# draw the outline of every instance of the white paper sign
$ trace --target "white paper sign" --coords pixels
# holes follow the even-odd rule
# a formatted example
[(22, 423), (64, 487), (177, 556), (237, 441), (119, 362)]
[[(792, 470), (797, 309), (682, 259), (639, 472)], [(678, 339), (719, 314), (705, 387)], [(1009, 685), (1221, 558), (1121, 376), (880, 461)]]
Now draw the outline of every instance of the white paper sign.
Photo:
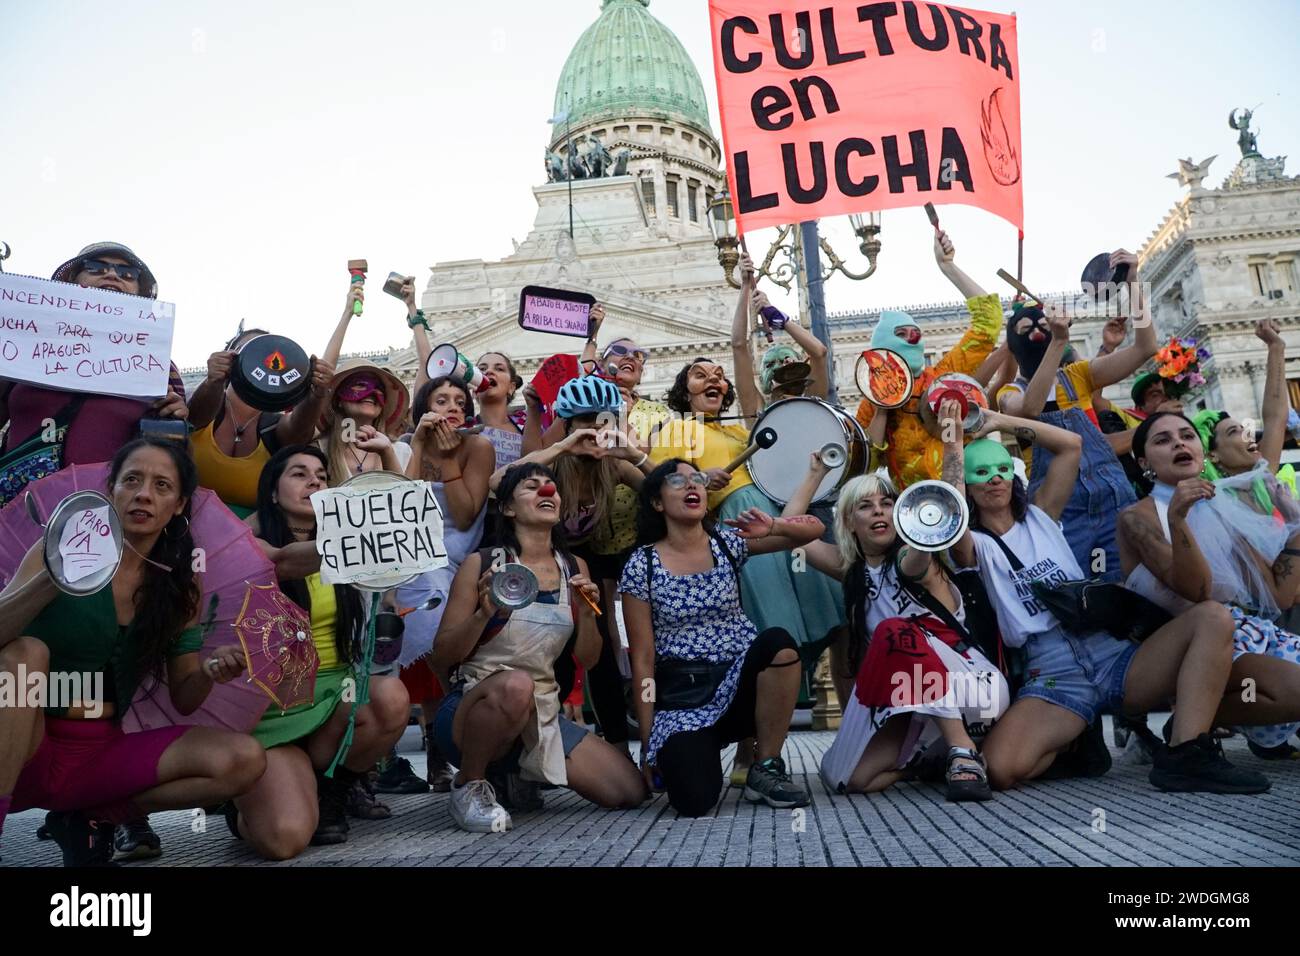
[(0, 272), (0, 377), (49, 388), (134, 398), (158, 398), (167, 393), (175, 310), (173, 305), (143, 297)]
[(110, 505), (86, 509), (68, 520), (62, 528), (58, 548), (63, 564), (63, 576), (68, 583), (74, 583), (111, 565), (117, 560), (118, 552), (113, 538), (108, 514)]
[(311, 496), (317, 524), (317, 549), (322, 558), (321, 579), (324, 583), (374, 584), (395, 576), (410, 575), (446, 566), (449, 562), (443, 542), (443, 519), (431, 485), (424, 481), (412, 481), (387, 489), (338, 488), (322, 490)]

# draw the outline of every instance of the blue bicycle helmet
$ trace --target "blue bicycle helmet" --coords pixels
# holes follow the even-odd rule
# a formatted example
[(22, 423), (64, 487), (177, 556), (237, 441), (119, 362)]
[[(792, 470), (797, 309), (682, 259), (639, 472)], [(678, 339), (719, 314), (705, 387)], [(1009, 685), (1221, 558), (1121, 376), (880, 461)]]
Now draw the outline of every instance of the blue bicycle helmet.
[(555, 415), (565, 419), (616, 411), (623, 406), (623, 398), (617, 386), (608, 380), (592, 375), (570, 379), (559, 390), (553, 408)]

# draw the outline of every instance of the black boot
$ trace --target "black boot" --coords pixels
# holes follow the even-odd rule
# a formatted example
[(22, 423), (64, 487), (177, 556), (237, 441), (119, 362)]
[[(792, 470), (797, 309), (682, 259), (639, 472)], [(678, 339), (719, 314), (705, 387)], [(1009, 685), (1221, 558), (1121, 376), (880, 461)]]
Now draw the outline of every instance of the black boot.
[(1194, 739), (1175, 746), (1162, 747), (1154, 754), (1154, 766), (1149, 776), (1151, 784), (1162, 791), (1189, 792), (1207, 792), (1225, 794), (1253, 794), (1269, 791), (1271, 784), (1267, 777), (1257, 772), (1233, 766), (1224, 756), (1221, 743), (1208, 733), (1203, 733)]
[(49, 835), (62, 849), (64, 867), (109, 867), (118, 865), (113, 862), (114, 848), (113, 841), (114, 825), (107, 821), (90, 819), (79, 811), (67, 812), (51, 812), (46, 815), (45, 828)]
[(319, 813), (318, 825), (311, 841), (312, 846), (336, 845), (347, 841), (349, 826), (347, 815), (347, 803), (348, 793), (356, 779), (356, 774), (339, 766), (333, 778), (317, 773)]
[(114, 837), (116, 855), (115, 859), (120, 862), (153, 859), (162, 856), (161, 841), (159, 835), (152, 830), (147, 815), (116, 827)]

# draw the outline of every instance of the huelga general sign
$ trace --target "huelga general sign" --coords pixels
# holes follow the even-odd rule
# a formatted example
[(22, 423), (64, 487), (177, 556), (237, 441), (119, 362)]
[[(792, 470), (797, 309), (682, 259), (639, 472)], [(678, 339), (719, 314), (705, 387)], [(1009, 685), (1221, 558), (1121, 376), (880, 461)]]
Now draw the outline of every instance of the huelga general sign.
[(740, 231), (849, 213), (917, 205), (957, 203), (979, 206), (1022, 228), (1019, 67), (1015, 17), (928, 3), (902, 2), (864, 3), (833, 0), (800, 3), (781, 0), (710, 0), (716, 77), (731, 189)]

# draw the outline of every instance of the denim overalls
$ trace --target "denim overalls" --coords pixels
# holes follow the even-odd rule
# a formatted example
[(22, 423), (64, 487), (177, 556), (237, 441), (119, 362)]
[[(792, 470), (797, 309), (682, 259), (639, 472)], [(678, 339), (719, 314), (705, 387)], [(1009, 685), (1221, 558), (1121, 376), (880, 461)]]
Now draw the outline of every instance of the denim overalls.
[[(1121, 580), (1121, 567), (1116, 537), (1117, 514), (1137, 500), (1121, 464), (1102, 432), (1083, 409), (1076, 406), (1067, 410), (1056, 409), (1054, 401), (1036, 420), (1065, 429), (1082, 437), (1082, 452), (1077, 483), (1061, 517), (1064, 534), (1077, 561), (1086, 576), (1117, 582)], [(1029, 490), (1031, 501), (1045, 479), (1053, 454), (1040, 445), (1034, 445)], [(1061, 369), (1057, 371), (1058, 385), (1072, 403), (1080, 398), (1071, 382)], [(1098, 563), (1093, 552), (1099, 549), (1104, 552), (1104, 566)]]

